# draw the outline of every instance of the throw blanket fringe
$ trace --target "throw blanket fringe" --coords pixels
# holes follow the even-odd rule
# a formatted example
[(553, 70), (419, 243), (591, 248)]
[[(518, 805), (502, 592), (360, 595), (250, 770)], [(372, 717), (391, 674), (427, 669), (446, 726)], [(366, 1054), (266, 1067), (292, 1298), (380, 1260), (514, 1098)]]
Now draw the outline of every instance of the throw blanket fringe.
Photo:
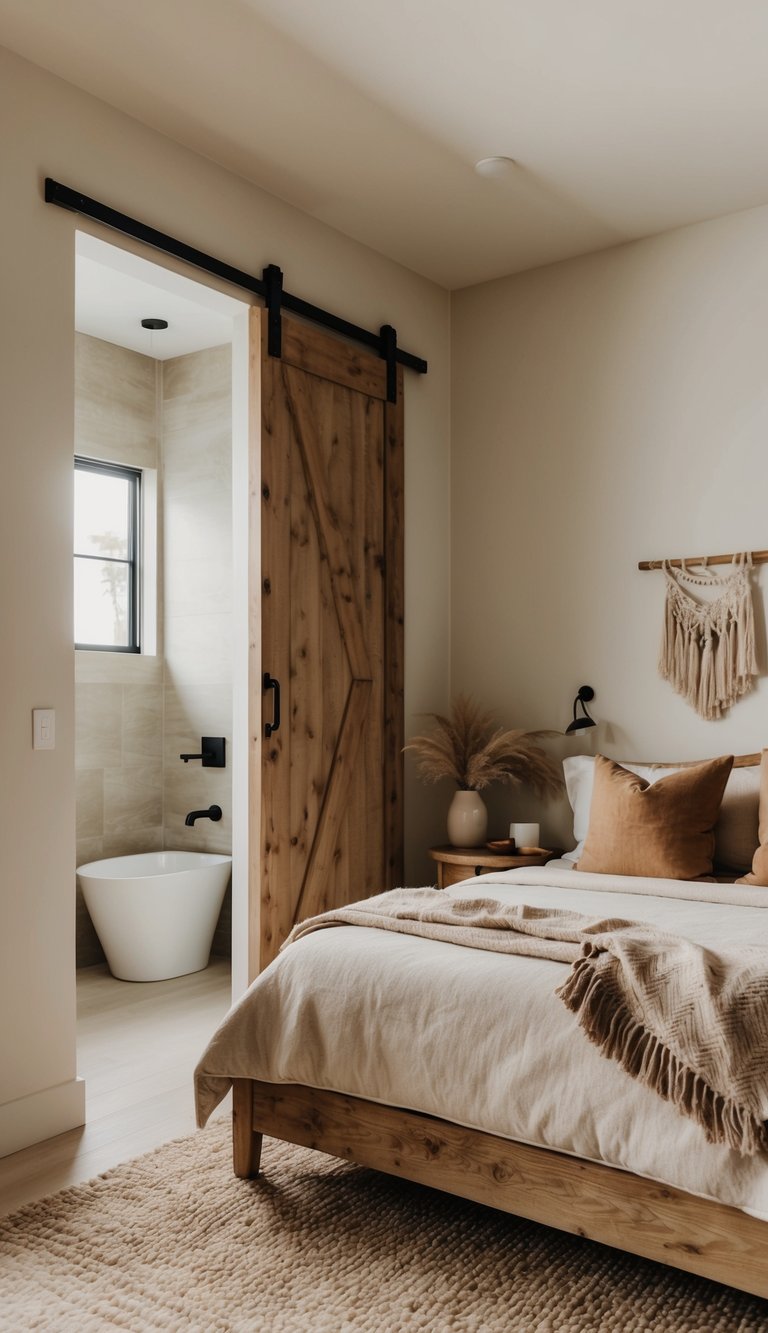
[(718, 1092), (630, 1013), (620, 987), (606, 969), (595, 968), (595, 962), (601, 951), (593, 945), (585, 944), (585, 954), (574, 963), (569, 978), (555, 991), (568, 1009), (577, 1016), (581, 1029), (602, 1055), (615, 1061), (627, 1074), (675, 1106), (680, 1113), (696, 1121), (702, 1128), (708, 1142), (725, 1144), (743, 1156), (753, 1156), (768, 1149), (768, 1124), (756, 1120), (747, 1107)]
[(652, 924), (587, 916), (576, 912), (507, 903), (487, 898), (452, 898), (437, 889), (394, 890), (312, 918), (295, 927), (283, 948), (314, 930), (343, 925), (368, 926), (485, 950), (543, 958), (572, 965), (570, 975), (555, 993), (574, 1015), (586, 1036), (624, 1071), (700, 1125), (709, 1143), (723, 1144), (746, 1157), (768, 1149), (768, 950), (754, 947), (715, 954), (688, 941), (657, 930)]

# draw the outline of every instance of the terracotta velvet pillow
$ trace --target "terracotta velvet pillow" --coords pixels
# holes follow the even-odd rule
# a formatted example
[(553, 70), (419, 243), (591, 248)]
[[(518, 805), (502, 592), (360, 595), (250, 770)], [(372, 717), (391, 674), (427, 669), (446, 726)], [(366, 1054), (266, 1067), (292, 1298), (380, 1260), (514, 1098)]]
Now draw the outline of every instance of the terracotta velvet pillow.
[(692, 880), (713, 876), (714, 828), (733, 760), (731, 755), (681, 770), (651, 784), (602, 755), (595, 756), (595, 776), (588, 831), (577, 870), (586, 872)]
[(761, 756), (760, 775), (759, 820), (759, 845), (754, 854), (751, 872), (735, 882), (768, 887), (768, 749), (764, 749)]

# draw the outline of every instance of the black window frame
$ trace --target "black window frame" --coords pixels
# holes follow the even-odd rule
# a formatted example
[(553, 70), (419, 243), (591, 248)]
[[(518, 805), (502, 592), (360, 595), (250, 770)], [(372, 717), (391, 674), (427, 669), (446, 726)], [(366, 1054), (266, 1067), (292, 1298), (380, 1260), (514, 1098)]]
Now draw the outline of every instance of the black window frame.
[(105, 462), (81, 456), (75, 456), (74, 463), (75, 472), (84, 471), (116, 477), (129, 482), (128, 559), (72, 551), (74, 559), (93, 559), (103, 563), (108, 561), (129, 566), (128, 593), (128, 645), (110, 645), (75, 641), (75, 650), (139, 654), (141, 650), (140, 633), (140, 528), (141, 518), (141, 470), (126, 465)]

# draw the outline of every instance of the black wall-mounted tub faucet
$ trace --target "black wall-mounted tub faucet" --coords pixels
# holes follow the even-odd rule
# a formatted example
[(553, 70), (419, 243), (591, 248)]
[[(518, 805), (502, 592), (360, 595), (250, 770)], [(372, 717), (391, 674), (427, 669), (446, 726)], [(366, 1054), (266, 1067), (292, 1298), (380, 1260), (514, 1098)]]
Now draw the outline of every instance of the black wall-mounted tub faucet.
[(203, 736), (201, 742), (201, 753), (185, 753), (178, 756), (185, 764), (192, 760), (201, 760), (204, 767), (226, 768), (226, 744), (225, 737), (211, 737)]
[(220, 806), (216, 805), (211, 805), (208, 809), (192, 811), (186, 815), (185, 822), (185, 826), (194, 826), (196, 819), (201, 818), (208, 818), (214, 822), (219, 822), (222, 818), (222, 810)]

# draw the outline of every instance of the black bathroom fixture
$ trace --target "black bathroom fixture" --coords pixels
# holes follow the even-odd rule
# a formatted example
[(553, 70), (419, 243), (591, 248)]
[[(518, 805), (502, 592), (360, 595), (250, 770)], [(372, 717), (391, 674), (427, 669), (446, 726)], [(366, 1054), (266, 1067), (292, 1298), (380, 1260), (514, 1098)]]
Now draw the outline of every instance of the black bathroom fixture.
[(141, 326), (146, 329), (152, 331), (164, 330), (168, 328), (168, 321), (161, 318), (145, 318), (141, 320)]
[[(572, 734), (576, 732), (596, 725), (595, 721), (591, 718), (585, 705), (595, 697), (595, 690), (587, 685), (579, 687), (573, 706), (573, 719), (566, 729), (566, 734)], [(577, 706), (581, 704), (582, 716), (577, 718)]]
[(222, 818), (222, 810), (220, 806), (216, 805), (211, 805), (208, 809), (192, 811), (187, 814), (185, 821), (185, 826), (194, 826), (196, 819), (201, 818), (207, 818), (214, 822), (219, 822)]
[(202, 736), (201, 741), (201, 753), (193, 754), (182, 754), (178, 757), (187, 764), (190, 760), (202, 760), (202, 767), (226, 768), (225, 737), (212, 737)]

